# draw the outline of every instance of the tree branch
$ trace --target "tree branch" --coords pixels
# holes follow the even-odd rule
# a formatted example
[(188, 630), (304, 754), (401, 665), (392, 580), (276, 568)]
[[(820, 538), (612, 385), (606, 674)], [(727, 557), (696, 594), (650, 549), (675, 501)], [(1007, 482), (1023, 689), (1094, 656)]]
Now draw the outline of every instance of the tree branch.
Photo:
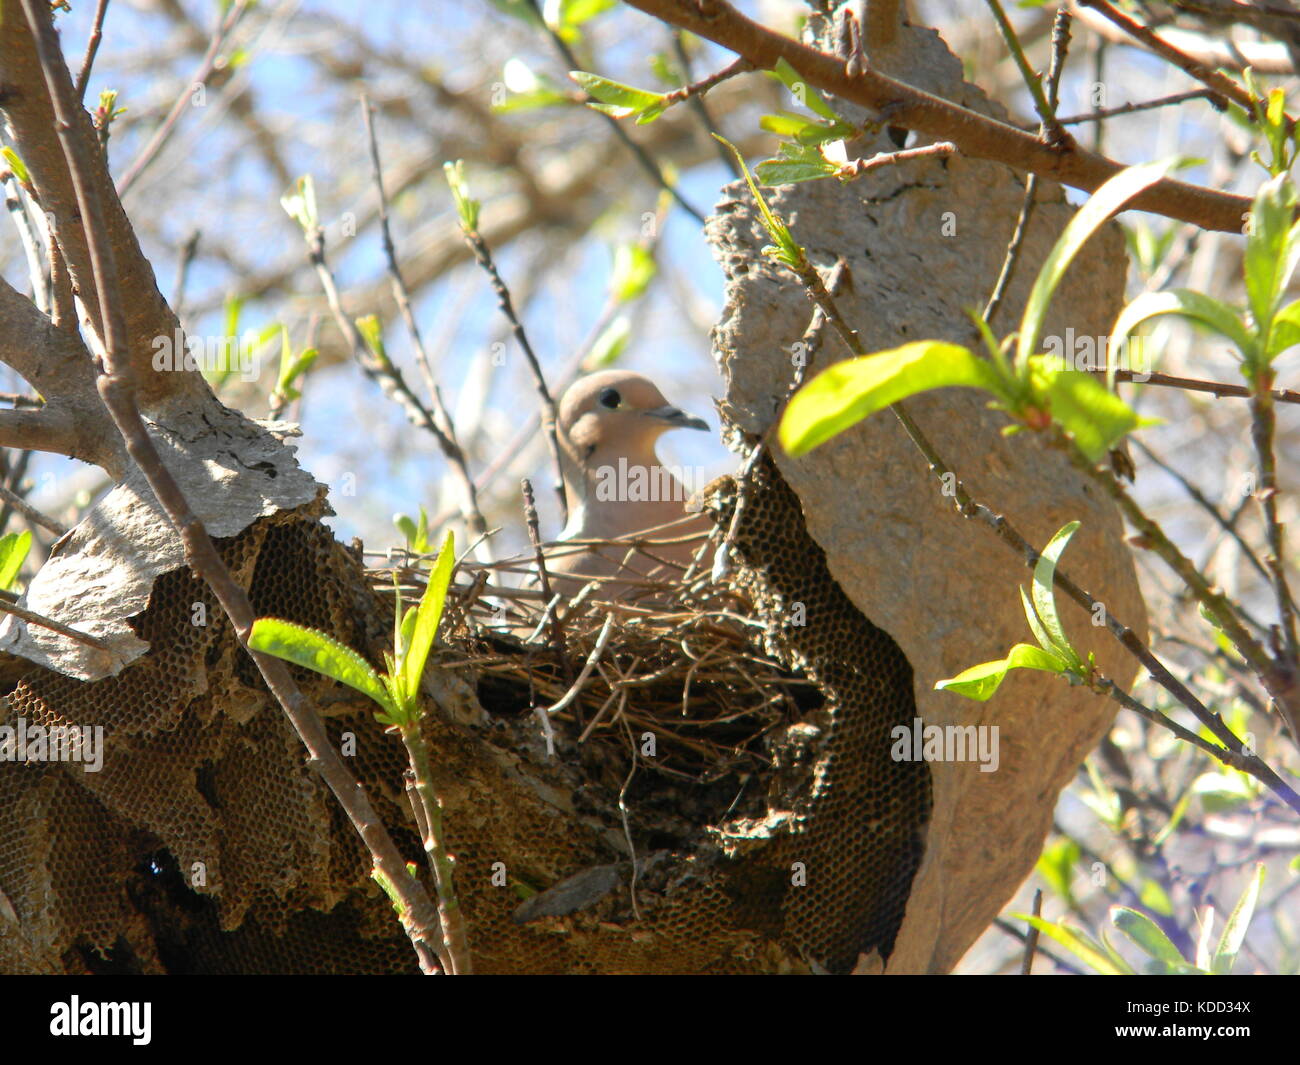
[[(76, 191), (58, 140), (59, 126), (34, 41), (25, 18), (7, 17), (0, 19), (0, 106), (9, 122), (16, 148), (31, 176), (40, 206), (54, 221), (56, 239), (63, 254), (75, 293), (81, 297), (91, 328), (103, 340), (106, 324), (96, 303), (93, 267)], [(197, 370), (176, 369), (162, 374), (151, 365), (158, 341), (178, 348), (181, 335), (179, 323), (158, 289), (153, 272), (114, 190), (103, 153), (93, 150), (83, 162), (102, 203), (106, 238), (110, 244), (125, 298), (121, 304), (125, 329), (123, 354), (137, 378), (141, 405), (146, 412), (173, 398), (194, 404), (211, 399), (211, 391)], [(90, 119), (78, 104), (66, 117), (80, 136), (93, 136)], [(75, 93), (66, 66), (61, 63), (49, 74)]]
[[(849, 74), (846, 61), (780, 35), (742, 15), (724, 0), (625, 0), (630, 5), (662, 21), (691, 31), (739, 54), (761, 69), (771, 69), (784, 58), (810, 85), (887, 116), (889, 124), (955, 143), (963, 156), (994, 161), (1092, 193), (1124, 166), (1076, 145), (1055, 149), (1031, 134), (908, 85), (860, 64)], [(1128, 208), (1149, 211), (1212, 230), (1239, 233), (1251, 203), (1247, 198), (1164, 178), (1131, 201)]]

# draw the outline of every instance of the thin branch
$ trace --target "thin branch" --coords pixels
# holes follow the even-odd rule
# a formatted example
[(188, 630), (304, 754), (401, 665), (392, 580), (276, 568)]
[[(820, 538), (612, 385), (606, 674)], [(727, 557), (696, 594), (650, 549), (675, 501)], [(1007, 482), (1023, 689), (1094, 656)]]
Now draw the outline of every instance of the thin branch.
[(416, 359), (426, 383), (440, 431), (434, 435), (457, 480), (462, 500), (462, 516), (471, 532), (484, 548), (479, 561), (491, 561), (485, 535), (487, 524), (480, 508), (476, 488), (463, 451), (456, 437), (454, 424), (443, 402), (440, 388), (434, 376), (422, 335), (412, 309), (409, 292), (401, 272), (389, 223), (387, 197), (370, 102), (363, 94), (361, 102), (362, 116), (369, 147), (373, 176), (379, 199), (378, 215), (382, 242), (395, 300), (411, 338)]
[[(707, 139), (716, 151), (721, 160), (736, 180), (743, 179), (743, 172), (734, 156), (713, 134), (720, 132), (720, 128), (711, 113), (701, 94), (697, 92), (689, 95), (690, 104), (708, 135)], [(670, 34), (675, 54), (684, 76), (689, 83), (692, 75), (690, 59), (683, 42), (682, 30), (674, 30)], [(753, 68), (747, 64), (748, 70)]]
[(957, 152), (957, 146), (949, 142), (941, 141), (917, 147), (889, 152), (882, 152), (865, 159), (855, 159), (839, 167), (833, 176), (842, 180), (851, 180), (888, 165), (896, 165), (919, 158), (951, 156)]
[(98, 0), (93, 19), (91, 32), (88, 39), (87, 47), (80, 70), (75, 83), (74, 90), (78, 101), (84, 101), (85, 93), (95, 58), (101, 42), (103, 25), (109, 0)]
[(173, 309), (179, 320), (183, 317), (185, 298), (190, 269), (196, 256), (202, 236), (202, 231), (196, 228), (190, 233), (182, 247), (178, 261), (174, 281), (171, 301)]
[[(1115, 370), (1115, 379), (1120, 382), (1155, 385), (1211, 394), (1220, 398), (1250, 398), (1252, 394), (1249, 388), (1243, 385), (1189, 378), (1155, 372), (1141, 372), (1126, 370)], [(1279, 388), (1268, 389), (1269, 394), (1276, 402), (1296, 404), (1300, 402), (1300, 392)]]
[(1107, 109), (1103, 109), (1066, 117), (1058, 120), (1062, 126), (1099, 121), (1113, 117), (1137, 113), (1168, 106), (1174, 106), (1197, 99), (1205, 99), (1218, 111), (1226, 110), (1222, 98), (1212, 90), (1203, 88), (1174, 94), (1143, 102), (1129, 103)]
[(439, 933), (437, 914), (423, 887), (408, 875), (404, 861), (360, 785), (345, 768), (320, 719), (293, 680), (285, 661), (249, 650), (247, 641), (255, 616), (247, 594), (235, 580), (150, 439), (136, 403), (134, 375), (126, 354), (127, 332), (122, 309), (123, 301), (99, 193), (92, 182), (84, 124), (77, 121), (78, 108), (45, 0), (21, 0), (57, 120), (57, 133), (83, 223), (95, 284), (94, 294), (105, 328), (102, 374), (98, 380), (98, 389), (131, 458), (139, 465), (156, 497), (177, 530), (190, 567), (204, 579), (219, 600), (242, 647), (249, 652), (272, 694), (280, 703), (310, 753), (309, 763), (329, 786), (365, 842), (379, 873), (385, 877), (401, 903), (403, 922), (426, 972), (448, 971), (447, 951)]
[[(1167, 42), (1146, 26), (1102, 0), (1078, 0), (1081, 6), (1093, 9), (1157, 55), (1176, 66), (1193, 79), (1199, 81), (1216, 94), (1241, 106), (1252, 120), (1255, 116), (1255, 103), (1249, 92), (1219, 71), (1202, 63)], [(1285, 120), (1288, 131), (1295, 129), (1295, 120), (1287, 114)]]
[[(1296, 614), (1286, 572), (1285, 546), (1286, 541), (1277, 508), (1278, 485), (1274, 444), (1276, 427), (1275, 410), (1269, 388), (1273, 380), (1273, 369), (1269, 367), (1252, 375), (1251, 384), (1253, 394), (1250, 401), (1251, 423), (1251, 436), (1260, 470), (1260, 486), (1256, 496), (1264, 513), (1266, 538), (1269, 550), (1264, 560), (1269, 569), (1278, 611), (1283, 647), (1278, 649), (1284, 667), (1295, 673), (1300, 652), (1297, 647)], [(1296, 730), (1295, 741), (1300, 744), (1300, 729)]]
[(107, 641), (76, 629), (56, 620), (44, 616), (13, 603), (0, 599), (0, 613), (10, 614), (26, 622), (49, 630), (82, 644), (110, 654), (112, 653), (112, 647)]
[(554, 490), (557, 496), (563, 521), (568, 522), (568, 504), (564, 481), (564, 472), (558, 440), (556, 403), (548, 387), (539, 361), (532, 347), (525, 329), (515, 310), (510, 292), (495, 263), (491, 251), (478, 230), (462, 224), (462, 233), (478, 264), (487, 273), (500, 309), (524, 355), (532, 375), (540, 403), (541, 423), (556, 471)]
[[(733, 77), (750, 72), (754, 69), (750, 62), (741, 56), (718, 72), (665, 94), (663, 102), (665, 107), (670, 107), (685, 101), (691, 100), (702, 105), (702, 97), (715, 86)], [(674, 39), (680, 43), (680, 34), (674, 34)], [(705, 115), (706, 121), (708, 117), (706, 111)]]
[[(1037, 198), (1038, 176), (1031, 173), (1026, 179), (1024, 196), (1014, 231), (995, 285), (982, 314), (982, 320), (990, 325), (1009, 288)], [(1049, 68), (1046, 106), (1055, 123), (1054, 113), (1059, 102), (1059, 87), (1069, 43), (1069, 14), (1063, 10), (1058, 10), (1053, 23), (1051, 60)], [(1045, 121), (1040, 124), (1040, 135), (1047, 139), (1049, 127)]]
[(1134, 437), (1132, 442), (1148, 459), (1174, 478), (1195, 502), (1210, 515), (1223, 530), (1234, 539), (1246, 558), (1266, 581), (1270, 578), (1268, 572), (1252, 548), (1236, 527), (1236, 523), (1228, 520), (1205, 494), (1178, 470), (1158, 456), (1140, 440)]
[(174, 131), (181, 116), (190, 105), (195, 86), (205, 86), (214, 73), (221, 50), (232, 30), (248, 8), (250, 0), (235, 0), (219, 21), (208, 48), (194, 72), (178, 95), (165, 119), (133, 161), (117, 185), (118, 197), (124, 197), (133, 185), (155, 159)]
[(62, 536), (67, 532), (67, 528), (54, 519), (43, 514), (22, 497), (0, 484), (0, 500), (5, 503), (7, 507), (18, 512), (31, 523), (44, 528), (58, 536)]
[[(527, 477), (521, 480), (526, 525), (537, 568), (538, 579), (544, 602), (551, 603), (554, 597), (541, 540), (532, 484)], [(552, 648), (557, 660), (567, 679), (571, 678), (571, 669), (565, 650), (565, 636), (560, 611), (556, 608), (548, 610)]]
[[(606, 123), (615, 136), (632, 154), (638, 163), (656, 185), (669, 193), (681, 208), (703, 225), (706, 217), (688, 202), (663, 173), (659, 166), (642, 145), (634, 141), (618, 120), (603, 112), (596, 112)], [(581, 69), (582, 65), (566, 40), (546, 19), (537, 0), (525, 0), (537, 17), (538, 23), (543, 26), (554, 47), (564, 60), (568, 71)]]
[[(1040, 120), (1040, 133), (1046, 143), (1054, 147), (1067, 148), (1072, 141), (1055, 116), (1055, 104), (1049, 100), (1038, 75), (1031, 67), (1017, 36), (999, 0), (985, 0), (1029, 92)], [(1054, 26), (1052, 64), (1058, 67), (1068, 42), (1068, 12), (1058, 11)]]
[[(1033, 959), (1038, 948), (1039, 936), (1039, 929), (1032, 925), (1027, 930), (1024, 946), (1024, 951), (1021, 964), (1020, 975), (1031, 975)], [(1043, 892), (1036, 888), (1032, 908), (1032, 916), (1041, 918)]]
[[(846, 61), (778, 34), (744, 16), (725, 0), (627, 0), (629, 4), (656, 18), (700, 35), (750, 60), (757, 69), (771, 70), (782, 57), (812, 86), (884, 115), (890, 124), (911, 129), (932, 138), (952, 141), (964, 157), (993, 160), (1092, 193), (1124, 166), (1074, 144), (1067, 151), (1052, 148), (1033, 135), (900, 82), (866, 66), (850, 75)], [(1238, 233), (1251, 204), (1248, 198), (1163, 178), (1128, 203), (1128, 209), (1145, 210), (1195, 224), (1204, 228)]]

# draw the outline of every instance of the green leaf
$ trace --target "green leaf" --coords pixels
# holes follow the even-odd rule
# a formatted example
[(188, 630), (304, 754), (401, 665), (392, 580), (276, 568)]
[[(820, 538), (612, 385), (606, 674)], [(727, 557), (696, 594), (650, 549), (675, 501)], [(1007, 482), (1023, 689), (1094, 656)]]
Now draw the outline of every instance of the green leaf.
[(1041, 648), (1054, 654), (1056, 653), (1055, 644), (1045, 629), (1023, 587), (1018, 589), (1021, 598), (1023, 610), (1034, 637)]
[(1090, 758), (1085, 764), (1092, 790), (1082, 790), (1078, 793), (1080, 799), (1099, 819), (1103, 824), (1117, 831), (1121, 826), (1123, 814), (1123, 804), (1117, 791), (1109, 785), (1097, 770), (1095, 763)]
[(759, 121), (760, 128), (783, 138), (795, 139), (809, 131), (822, 131), (824, 127), (802, 116), (783, 111), (775, 115), (763, 115)]
[(1244, 258), (1245, 285), (1257, 332), (1262, 337), (1266, 337), (1279, 301), (1289, 282), (1300, 256), (1300, 240), (1296, 239), (1300, 224), (1294, 221), (1296, 199), (1295, 190), (1285, 174), (1279, 174), (1261, 186), (1256, 195), (1250, 215)]
[(1229, 917), (1215, 951), (1211, 967), (1214, 973), (1221, 975), (1229, 974), (1242, 945), (1256, 906), (1265, 875), (1265, 865), (1261, 862), (1256, 864), (1254, 875), (1249, 880)]
[(1174, 912), (1172, 901), (1162, 885), (1154, 879), (1148, 878), (1143, 881), (1139, 893), (1139, 899), (1147, 908), (1164, 917), (1172, 917)]
[(631, 336), (631, 321), (626, 315), (619, 315), (611, 321), (594, 342), (588, 355), (584, 362), (584, 369), (594, 370), (606, 367), (614, 363), (626, 348)]
[(558, 14), (557, 25), (565, 27), (576, 27), (609, 10), (615, 6), (615, 0), (560, 0)]
[(799, 103), (829, 122), (836, 123), (844, 122), (818, 90), (807, 83), (790, 64), (787, 60), (781, 58), (771, 72), (791, 91)]
[(1110, 337), (1107, 361), (1108, 379), (1113, 386), (1113, 369), (1118, 367), (1123, 347), (1138, 326), (1158, 316), (1173, 315), (1210, 329), (1228, 340), (1248, 359), (1256, 344), (1235, 310), (1210, 296), (1187, 289), (1174, 289), (1169, 291), (1143, 293), (1128, 304), (1117, 318)]
[(1072, 537), (1081, 525), (1077, 520), (1068, 523), (1059, 530), (1043, 550), (1035, 566), (1031, 594), (1033, 605), (1056, 651), (1076, 668), (1083, 664), (1073, 648), (1060, 620), (1055, 600), (1054, 575), (1060, 557)]
[(29, 553), (32, 541), (31, 531), (24, 531), (20, 533), (8, 533), (0, 538), (0, 588), (11, 590), (14, 586), (23, 565)]
[(571, 105), (575, 102), (562, 93), (547, 89), (540, 89), (532, 92), (513, 92), (492, 106), (493, 113), (503, 114), (524, 112), (562, 105)]
[(1271, 363), (1276, 357), (1300, 342), (1300, 299), (1285, 306), (1275, 315), (1265, 351), (1265, 359)]
[(1212, 971), (1213, 959), (1211, 944), (1215, 911), (1213, 906), (1208, 906), (1202, 914), (1202, 921), (1196, 943), (1195, 963), (1198, 968), (1207, 971)]
[(579, 71), (570, 71), (568, 76), (599, 103), (592, 106), (616, 118), (623, 118), (658, 107), (661, 114), (665, 101), (664, 95), (622, 84), (589, 72)]
[(277, 618), (259, 618), (254, 623), (249, 639), (249, 646), (254, 650), (272, 655), (329, 677), (366, 695), (391, 715), (396, 708), (375, 670), (355, 651), (324, 633)]
[(615, 253), (610, 284), (611, 295), (618, 302), (630, 302), (641, 296), (657, 273), (657, 264), (651, 251), (638, 242), (618, 246)]
[(447, 591), (456, 561), (453, 533), (448, 530), (438, 557), (430, 574), (418, 611), (408, 647), (400, 665), (401, 689), (408, 700), (415, 700), (428, 656), (433, 643), (442, 614)]
[(1085, 963), (1103, 975), (1133, 975), (1133, 969), (1120, 959), (1113, 959), (1104, 946), (1083, 932), (1061, 923), (1052, 922), (1039, 917), (1022, 914), (1010, 914), (1011, 919), (1022, 920), (1059, 943)]
[(391, 365), (383, 339), (382, 326), (376, 314), (369, 314), (355, 319), (355, 325), (371, 353), (381, 365), (386, 367)]
[(21, 157), (11, 148), (6, 146), (0, 149), (0, 153), (19, 182), (26, 187), (31, 185), (29, 172)]
[(1058, 837), (1049, 841), (1042, 852), (1036, 866), (1039, 873), (1056, 894), (1072, 906), (1074, 901), (1073, 884), (1075, 867), (1082, 853), (1077, 843), (1064, 837)]
[(1166, 971), (1179, 972), (1195, 971), (1194, 966), (1190, 965), (1163, 931), (1151, 918), (1141, 912), (1122, 906), (1113, 906), (1110, 911), (1110, 918), (1115, 927), (1150, 957), (1160, 963)]
[(1034, 399), (1050, 411), (1053, 419), (1071, 438), (1090, 461), (1098, 462), (1127, 434), (1140, 427), (1159, 424), (1157, 419), (1142, 418), (1115, 393), (1109, 390), (1091, 373), (1073, 369), (1060, 356), (1032, 356), (1027, 363)]
[(908, 396), (940, 387), (963, 386), (982, 388), (1005, 397), (1004, 387), (993, 366), (962, 346), (936, 341), (920, 341), (877, 354), (841, 361), (821, 371), (792, 397), (780, 422), (779, 437), (782, 446), (791, 456), (801, 456), (865, 418)]
[(1209, 813), (1227, 812), (1235, 810), (1254, 799), (1255, 795), (1249, 782), (1243, 779), (1243, 775), (1231, 771), (1205, 772), (1192, 783), (1191, 791), (1200, 800), (1202, 808)]
[(318, 211), (312, 175), (306, 175), (298, 179), (293, 191), (282, 196), (280, 202), (286, 213), (298, 223), (307, 234), (318, 227)]
[(1015, 644), (1004, 660), (987, 662), (971, 667), (955, 677), (939, 681), (935, 685), (935, 690), (946, 690), (973, 700), (983, 702), (988, 700), (997, 691), (1008, 672), (1018, 668), (1029, 668), (1052, 673), (1062, 674), (1070, 672), (1070, 664), (1059, 655), (1047, 650), (1027, 644)]
[(1117, 211), (1136, 195), (1164, 178), (1176, 164), (1172, 161), (1162, 161), (1128, 168), (1106, 181), (1071, 219), (1042, 266), (1025, 307), (1018, 336), (1017, 361), (1022, 365), (1036, 352), (1050, 302), (1068, 267), (1088, 239)]
[(470, 196), (464, 170), (464, 160), (448, 161), (443, 164), (444, 174), (449, 185), (462, 227), (467, 232), (477, 231), (481, 204)]
[(762, 186), (772, 187), (822, 179), (833, 176), (837, 168), (825, 160), (817, 163), (776, 160), (768, 160), (756, 165), (755, 172)]
[[(804, 261), (803, 250), (794, 240), (788, 228), (770, 209), (760, 192), (743, 157), (737, 148), (723, 137), (714, 132), (713, 137), (731, 150), (741, 168), (751, 192), (759, 209), (761, 218), (769, 234), (775, 243), (775, 253), (779, 259), (794, 268)], [(764, 254), (770, 253), (765, 247)]]

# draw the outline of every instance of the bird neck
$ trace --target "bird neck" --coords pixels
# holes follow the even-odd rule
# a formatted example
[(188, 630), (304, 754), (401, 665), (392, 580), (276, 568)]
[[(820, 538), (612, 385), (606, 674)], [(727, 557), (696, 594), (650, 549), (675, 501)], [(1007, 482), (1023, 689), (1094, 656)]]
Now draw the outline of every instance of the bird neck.
[(575, 448), (566, 442), (561, 446), (564, 481), (570, 507), (588, 503), (595, 499), (598, 486), (623, 473), (640, 468), (652, 469), (660, 464), (653, 440), (621, 446), (612, 444), (598, 445), (587, 454), (579, 454)]

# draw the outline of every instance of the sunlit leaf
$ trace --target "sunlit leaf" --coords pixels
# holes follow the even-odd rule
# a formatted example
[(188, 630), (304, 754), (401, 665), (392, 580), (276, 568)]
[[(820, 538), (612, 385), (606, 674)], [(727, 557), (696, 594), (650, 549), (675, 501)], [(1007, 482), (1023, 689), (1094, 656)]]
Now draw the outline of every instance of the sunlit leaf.
[(1004, 660), (987, 662), (969, 668), (955, 677), (939, 681), (935, 685), (936, 690), (946, 690), (979, 702), (987, 701), (997, 691), (1008, 672), (1019, 667), (1061, 674), (1069, 671), (1069, 664), (1058, 654), (1027, 644), (1015, 644)]
[(801, 456), (872, 414), (914, 394), (936, 388), (952, 386), (979, 387), (1000, 395), (1005, 390), (993, 366), (962, 346), (936, 341), (917, 341), (889, 351), (839, 362), (820, 372), (791, 398), (778, 429), (781, 445), (790, 455)]
[(1036, 352), (1050, 302), (1068, 267), (1090, 237), (1117, 211), (1136, 195), (1163, 179), (1176, 164), (1171, 160), (1127, 168), (1106, 181), (1078, 211), (1067, 225), (1043, 264), (1025, 306), (1018, 337), (1017, 360), (1021, 365)]
[(395, 710), (394, 704), (375, 670), (355, 651), (324, 633), (277, 618), (259, 618), (254, 623), (249, 639), (249, 646), (254, 650), (272, 655), (331, 678), (366, 695), (391, 715)]
[(421, 600), (408, 647), (401, 664), (402, 690), (406, 697), (413, 700), (418, 692), (421, 677), (441, 619), (447, 591), (456, 561), (454, 535), (448, 530), (437, 559), (428, 577), (426, 588)]

